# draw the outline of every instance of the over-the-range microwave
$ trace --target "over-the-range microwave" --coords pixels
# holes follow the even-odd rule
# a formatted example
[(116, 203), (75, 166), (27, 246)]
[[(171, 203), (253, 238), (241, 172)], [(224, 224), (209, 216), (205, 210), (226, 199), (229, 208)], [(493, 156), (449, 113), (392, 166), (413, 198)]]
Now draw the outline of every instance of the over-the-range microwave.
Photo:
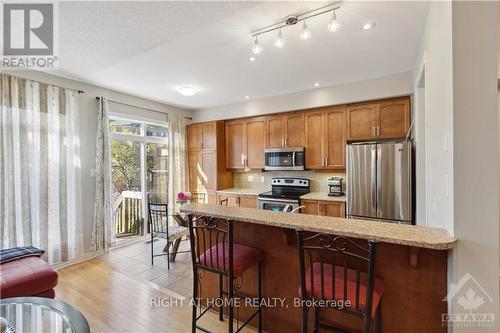
[(273, 171), (282, 170), (304, 170), (305, 160), (304, 147), (280, 147), (278, 148), (271, 148), (265, 149), (265, 170)]

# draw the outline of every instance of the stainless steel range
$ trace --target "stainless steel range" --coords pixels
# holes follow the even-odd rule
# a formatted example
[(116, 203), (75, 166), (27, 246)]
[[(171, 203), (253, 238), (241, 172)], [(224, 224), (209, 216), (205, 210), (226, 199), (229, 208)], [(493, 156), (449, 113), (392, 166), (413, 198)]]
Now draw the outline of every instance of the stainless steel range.
[(283, 211), (287, 205), (293, 209), (299, 207), (300, 203), (299, 197), (310, 192), (310, 183), (309, 179), (284, 177), (282, 178), (272, 178), (272, 191), (259, 194), (258, 198), (259, 204), (259, 208), (262, 209), (276, 211)]

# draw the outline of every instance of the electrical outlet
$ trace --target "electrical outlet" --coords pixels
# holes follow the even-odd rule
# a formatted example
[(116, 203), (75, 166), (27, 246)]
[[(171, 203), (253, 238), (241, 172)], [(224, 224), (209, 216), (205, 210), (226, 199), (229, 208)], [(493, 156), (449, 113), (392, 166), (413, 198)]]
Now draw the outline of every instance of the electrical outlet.
[(96, 177), (96, 169), (94, 168), (90, 170), (90, 175), (92, 178)]
[(248, 182), (253, 182), (254, 178), (253, 175), (248, 175), (247, 178)]
[(266, 177), (262, 176), (260, 178), (261, 183), (264, 183), (265, 182), (265, 178)]

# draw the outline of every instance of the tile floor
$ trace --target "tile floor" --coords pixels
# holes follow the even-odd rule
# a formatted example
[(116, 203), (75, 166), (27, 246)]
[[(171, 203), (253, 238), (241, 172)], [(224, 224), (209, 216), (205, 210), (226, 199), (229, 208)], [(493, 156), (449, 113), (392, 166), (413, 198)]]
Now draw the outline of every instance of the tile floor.
[[(179, 253), (176, 258), (175, 262), (171, 263), (170, 268), (170, 272), (167, 268), (167, 256), (155, 257), (153, 266), (151, 265), (150, 248), (150, 243), (142, 240), (133, 244), (117, 248), (111, 250), (109, 254), (104, 255), (98, 258), (108, 263), (116, 270), (140, 282), (146, 282), (151, 286), (160, 289), (165, 289), (169, 292), (185, 297), (190, 297), (192, 293), (192, 267), (190, 253)], [(154, 241), (155, 254), (160, 254), (167, 242), (162, 239), (158, 239)], [(189, 250), (189, 241), (182, 241), (178, 251)]]

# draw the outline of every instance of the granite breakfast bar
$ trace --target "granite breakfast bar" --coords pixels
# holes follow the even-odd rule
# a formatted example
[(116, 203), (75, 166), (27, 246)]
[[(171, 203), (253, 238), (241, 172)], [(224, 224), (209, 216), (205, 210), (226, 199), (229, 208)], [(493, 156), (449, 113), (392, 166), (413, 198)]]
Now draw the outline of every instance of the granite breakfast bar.
[[(421, 227), (369, 221), (277, 212), (248, 208), (228, 207), (206, 204), (189, 204), (181, 207), (181, 212), (198, 217), (213, 217), (233, 221), (234, 238), (235, 242), (257, 248), (264, 252), (264, 299), (285, 299), (283, 304), (268, 304), (264, 311), (264, 330), (268, 332), (300, 332), (301, 313), (300, 308), (294, 306), (294, 299), (298, 298), (299, 276), (299, 263), (296, 245), (295, 230), (299, 229), (307, 232), (331, 234), (361, 240), (378, 241), (375, 264), (375, 274), (384, 281), (385, 288), (382, 303), (382, 332), (445, 332), (446, 328), (441, 324), (441, 314), (447, 313), (447, 303), (442, 301), (447, 293), (447, 251), (452, 250), (457, 241), (443, 229)], [(218, 280), (209, 273), (202, 279), (202, 297), (217, 297)], [(320, 311), (323, 319), (333, 318), (347, 327), (361, 328), (353, 325), (352, 317), (332, 310)], [(246, 294), (255, 295), (255, 270), (250, 270), (240, 290)], [(243, 321), (252, 310), (243, 306), (237, 314)]]

